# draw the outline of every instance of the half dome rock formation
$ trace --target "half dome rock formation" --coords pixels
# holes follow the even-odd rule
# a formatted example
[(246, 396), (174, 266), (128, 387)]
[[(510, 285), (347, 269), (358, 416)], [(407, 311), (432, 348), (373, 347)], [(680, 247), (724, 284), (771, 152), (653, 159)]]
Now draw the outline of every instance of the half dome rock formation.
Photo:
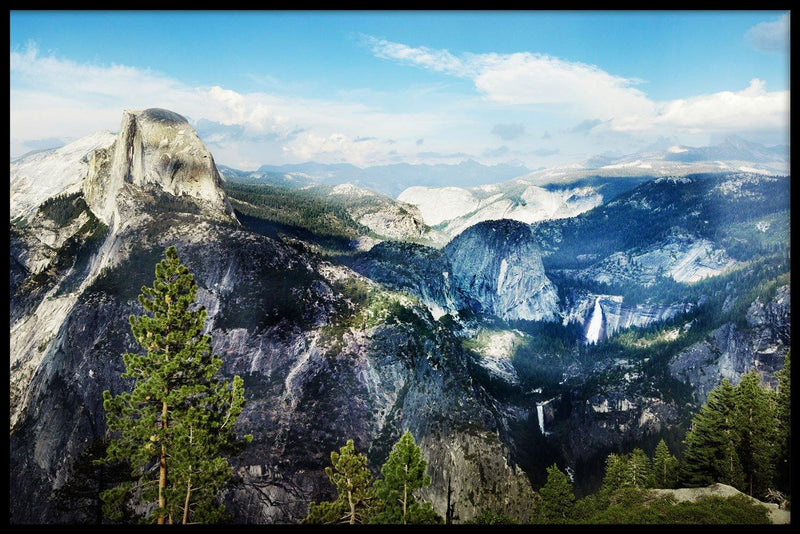
[(222, 188), (222, 179), (211, 154), (184, 117), (171, 111), (157, 108), (150, 108), (142, 111), (125, 110), (116, 142), (109, 148), (95, 151), (90, 158), (88, 174), (83, 183), (82, 189), (87, 203), (96, 216), (112, 228), (117, 228), (123, 218), (127, 218), (141, 211), (140, 207), (145, 204), (149, 213), (160, 204), (168, 203), (171, 210), (175, 209), (175, 203), (185, 203), (184, 210), (223, 220), (237, 220)]

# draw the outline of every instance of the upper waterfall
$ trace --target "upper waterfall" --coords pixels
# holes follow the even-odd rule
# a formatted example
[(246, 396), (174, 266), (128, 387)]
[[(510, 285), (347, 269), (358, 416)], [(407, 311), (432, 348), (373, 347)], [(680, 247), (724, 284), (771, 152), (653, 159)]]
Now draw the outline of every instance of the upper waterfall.
[(600, 302), (600, 297), (596, 297), (595, 304), (586, 332), (586, 343), (596, 344), (601, 338), (603, 322), (603, 311)]

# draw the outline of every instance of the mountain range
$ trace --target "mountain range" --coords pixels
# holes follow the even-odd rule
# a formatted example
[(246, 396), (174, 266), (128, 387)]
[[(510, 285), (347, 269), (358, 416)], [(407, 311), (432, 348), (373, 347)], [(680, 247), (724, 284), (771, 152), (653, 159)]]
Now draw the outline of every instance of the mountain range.
[[(10, 522), (15, 523), (90, 523), (98, 520), (100, 482), (79, 471), (106, 437), (102, 392), (128, 390), (121, 353), (136, 350), (127, 317), (143, 312), (136, 295), (153, 280), (153, 267), (171, 244), (195, 276), (215, 352), (223, 358), (222, 374), (244, 378), (246, 404), (236, 428), (255, 437), (242, 454), (230, 460), (238, 477), (223, 499), (235, 523), (299, 523), (311, 503), (333, 497), (325, 471), (331, 453), (351, 438), (376, 471), (400, 435), (410, 429), (427, 462), (432, 484), (420, 493), (442, 516), (449, 501), (464, 522), (488, 508), (521, 520), (552, 462), (565, 466), (580, 493), (596, 487), (606, 453), (640, 447), (650, 452), (661, 438), (676, 452), (692, 416), (714, 386), (754, 369), (771, 385), (790, 347), (789, 174), (768, 169), (774, 151), (734, 142), (706, 151), (680, 147), (650, 159), (662, 166), (605, 161), (592, 168), (542, 171), (466, 164), (460, 167), (390, 166), (368, 169), (311, 165), (244, 172), (219, 166), (187, 120), (171, 110), (124, 111), (118, 133), (100, 132), (58, 149), (34, 153), (10, 163)], [(725, 153), (724, 167), (704, 163)], [(68, 492), (79, 483), (89, 491)]]

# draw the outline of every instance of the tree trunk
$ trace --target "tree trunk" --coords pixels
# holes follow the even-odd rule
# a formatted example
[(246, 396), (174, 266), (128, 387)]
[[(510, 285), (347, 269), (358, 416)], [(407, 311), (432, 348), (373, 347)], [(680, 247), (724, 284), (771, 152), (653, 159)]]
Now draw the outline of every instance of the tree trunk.
[(348, 490), (348, 500), (350, 507), (350, 518), (349, 523), (351, 524), (355, 524), (355, 517), (356, 519), (355, 510), (355, 502), (353, 501), (352, 492), (351, 490)]
[[(184, 506), (184, 510), (182, 524), (187, 524), (188, 520), (190, 500), (192, 486), (191, 485), (191, 466), (190, 464), (188, 469), (189, 473), (187, 479), (187, 485), (186, 496)], [(193, 440), (193, 429), (190, 425), (189, 432), (189, 443), (191, 447)]]
[[(407, 524), (407, 517), (408, 487), (407, 482), (404, 483), (403, 504), (403, 525)], [(406, 482), (408, 478), (408, 467), (407, 463), (404, 467), (405, 478)]]
[[(159, 472), (159, 479), (158, 498), (159, 506), (162, 511), (158, 518), (158, 524), (165, 524), (165, 514), (166, 502), (164, 493), (166, 486), (167, 474), (166, 451), (166, 446), (162, 443), (161, 448)], [(162, 404), (162, 429), (167, 429), (167, 414), (168, 412), (166, 400)]]
[(187, 482), (187, 488), (185, 501), (184, 506), (184, 511), (183, 515), (182, 524), (187, 524), (188, 522), (189, 509), (191, 490), (191, 476), (189, 476)]

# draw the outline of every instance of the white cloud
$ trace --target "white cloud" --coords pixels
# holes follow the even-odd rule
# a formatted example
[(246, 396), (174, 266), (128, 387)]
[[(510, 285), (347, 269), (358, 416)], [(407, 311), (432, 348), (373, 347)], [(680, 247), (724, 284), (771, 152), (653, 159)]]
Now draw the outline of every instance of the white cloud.
[[(415, 48), (370, 37), (365, 40), (377, 56), (472, 80), (477, 91), (490, 101), (511, 107), (533, 109), (547, 105), (556, 106), (563, 115), (594, 124), (593, 132), (660, 132), (662, 136), (682, 132), (710, 134), (727, 131), (753, 131), (769, 129), (784, 129), (788, 126), (789, 108), (789, 91), (768, 92), (763, 81), (754, 78), (747, 89), (736, 92), (727, 91), (662, 102), (653, 101), (642, 91), (632, 86), (640, 81), (612, 75), (593, 65), (567, 61), (541, 54), (524, 53), (502, 54), (467, 54), (457, 57), (446, 51), (437, 51), (423, 47)], [(753, 30), (765, 43), (767, 36), (788, 34), (788, 14), (780, 22), (756, 26)]]
[(471, 77), (476, 74), (475, 69), (471, 66), (469, 61), (462, 60), (451, 54), (446, 50), (436, 50), (425, 47), (414, 48), (400, 43), (391, 42), (366, 35), (362, 35), (363, 42), (372, 49), (373, 53), (378, 57), (396, 60), (401, 62), (424, 67), (428, 69), (461, 77)]
[(364, 38), (365, 42), (369, 45), (376, 56), (386, 58), (463, 78), (472, 79), (476, 89), (490, 101), (508, 105), (528, 105), (555, 104), (564, 106), (566, 111), (579, 115), (590, 113), (605, 119), (634, 113), (638, 114), (652, 112), (654, 107), (642, 91), (631, 87), (639, 81), (611, 75), (594, 66), (576, 62), (568, 62), (543, 54), (524, 53), (504, 54), (464, 54), (462, 58), (455, 57), (447, 51), (436, 51), (425, 47), (413, 48), (400, 44), (373, 38)]
[[(688, 144), (687, 136), (709, 136), (719, 133), (771, 130), (768, 135), (788, 138), (789, 91), (771, 92), (756, 78), (745, 89), (657, 102), (635, 87), (637, 80), (614, 76), (597, 67), (538, 54), (453, 54), (446, 50), (415, 48), (369, 37), (363, 38), (375, 55), (473, 82), (474, 94), (452, 93), (449, 88), (462, 83), (439, 82), (392, 91), (353, 89), (321, 100), (259, 92), (241, 93), (224, 86), (193, 87), (157, 72), (120, 65), (83, 64), (41, 53), (33, 46), (11, 52), (11, 156), (22, 155), (43, 139), (75, 140), (101, 129), (118, 130), (122, 109), (167, 108), (184, 115), (205, 131), (217, 162), (247, 170), (264, 163), (284, 163), (311, 160), (326, 162), (346, 161), (365, 166), (404, 160), (413, 163), (442, 161), (445, 155), (459, 154), (489, 163), (503, 162), (501, 152), (488, 150), (499, 138), (520, 143), (523, 132), (566, 132), (577, 124), (586, 126), (584, 135), (558, 135), (545, 148), (562, 163), (584, 159), (589, 155), (647, 141), (646, 137), (683, 135), (680, 142)], [(531, 150), (527, 166), (544, 163)], [(426, 152), (418, 151), (423, 138)]]
[(783, 129), (789, 127), (790, 91), (767, 92), (763, 81), (753, 78), (747, 88), (738, 92), (727, 91), (668, 102), (664, 104), (654, 122), (689, 131), (703, 130), (712, 132), (767, 129)]
[[(366, 105), (358, 98), (340, 101), (278, 96), (265, 93), (240, 93), (220, 86), (192, 87), (156, 72), (118, 65), (91, 65), (40, 54), (33, 44), (23, 50), (11, 51), (11, 154), (15, 157), (29, 150), (32, 141), (48, 138), (59, 138), (67, 141), (88, 135), (100, 129), (118, 130), (123, 109), (168, 108), (196, 122), (204, 119), (213, 123), (241, 128), (217, 131), (209, 141), (214, 143), (215, 160), (221, 163), (245, 169), (255, 167), (257, 162), (272, 163), (274, 157), (334, 161), (348, 161), (373, 164), (382, 158), (388, 161), (389, 157), (381, 152), (381, 144), (391, 139), (398, 140), (406, 154), (416, 154), (417, 140), (458, 123), (443, 110), (411, 113), (395, 107), (387, 111), (379, 107)], [(375, 138), (367, 143), (363, 138)]]
[(760, 23), (749, 29), (746, 34), (746, 38), (755, 49), (764, 52), (788, 52), (790, 41), (790, 15), (786, 12), (778, 21)]

